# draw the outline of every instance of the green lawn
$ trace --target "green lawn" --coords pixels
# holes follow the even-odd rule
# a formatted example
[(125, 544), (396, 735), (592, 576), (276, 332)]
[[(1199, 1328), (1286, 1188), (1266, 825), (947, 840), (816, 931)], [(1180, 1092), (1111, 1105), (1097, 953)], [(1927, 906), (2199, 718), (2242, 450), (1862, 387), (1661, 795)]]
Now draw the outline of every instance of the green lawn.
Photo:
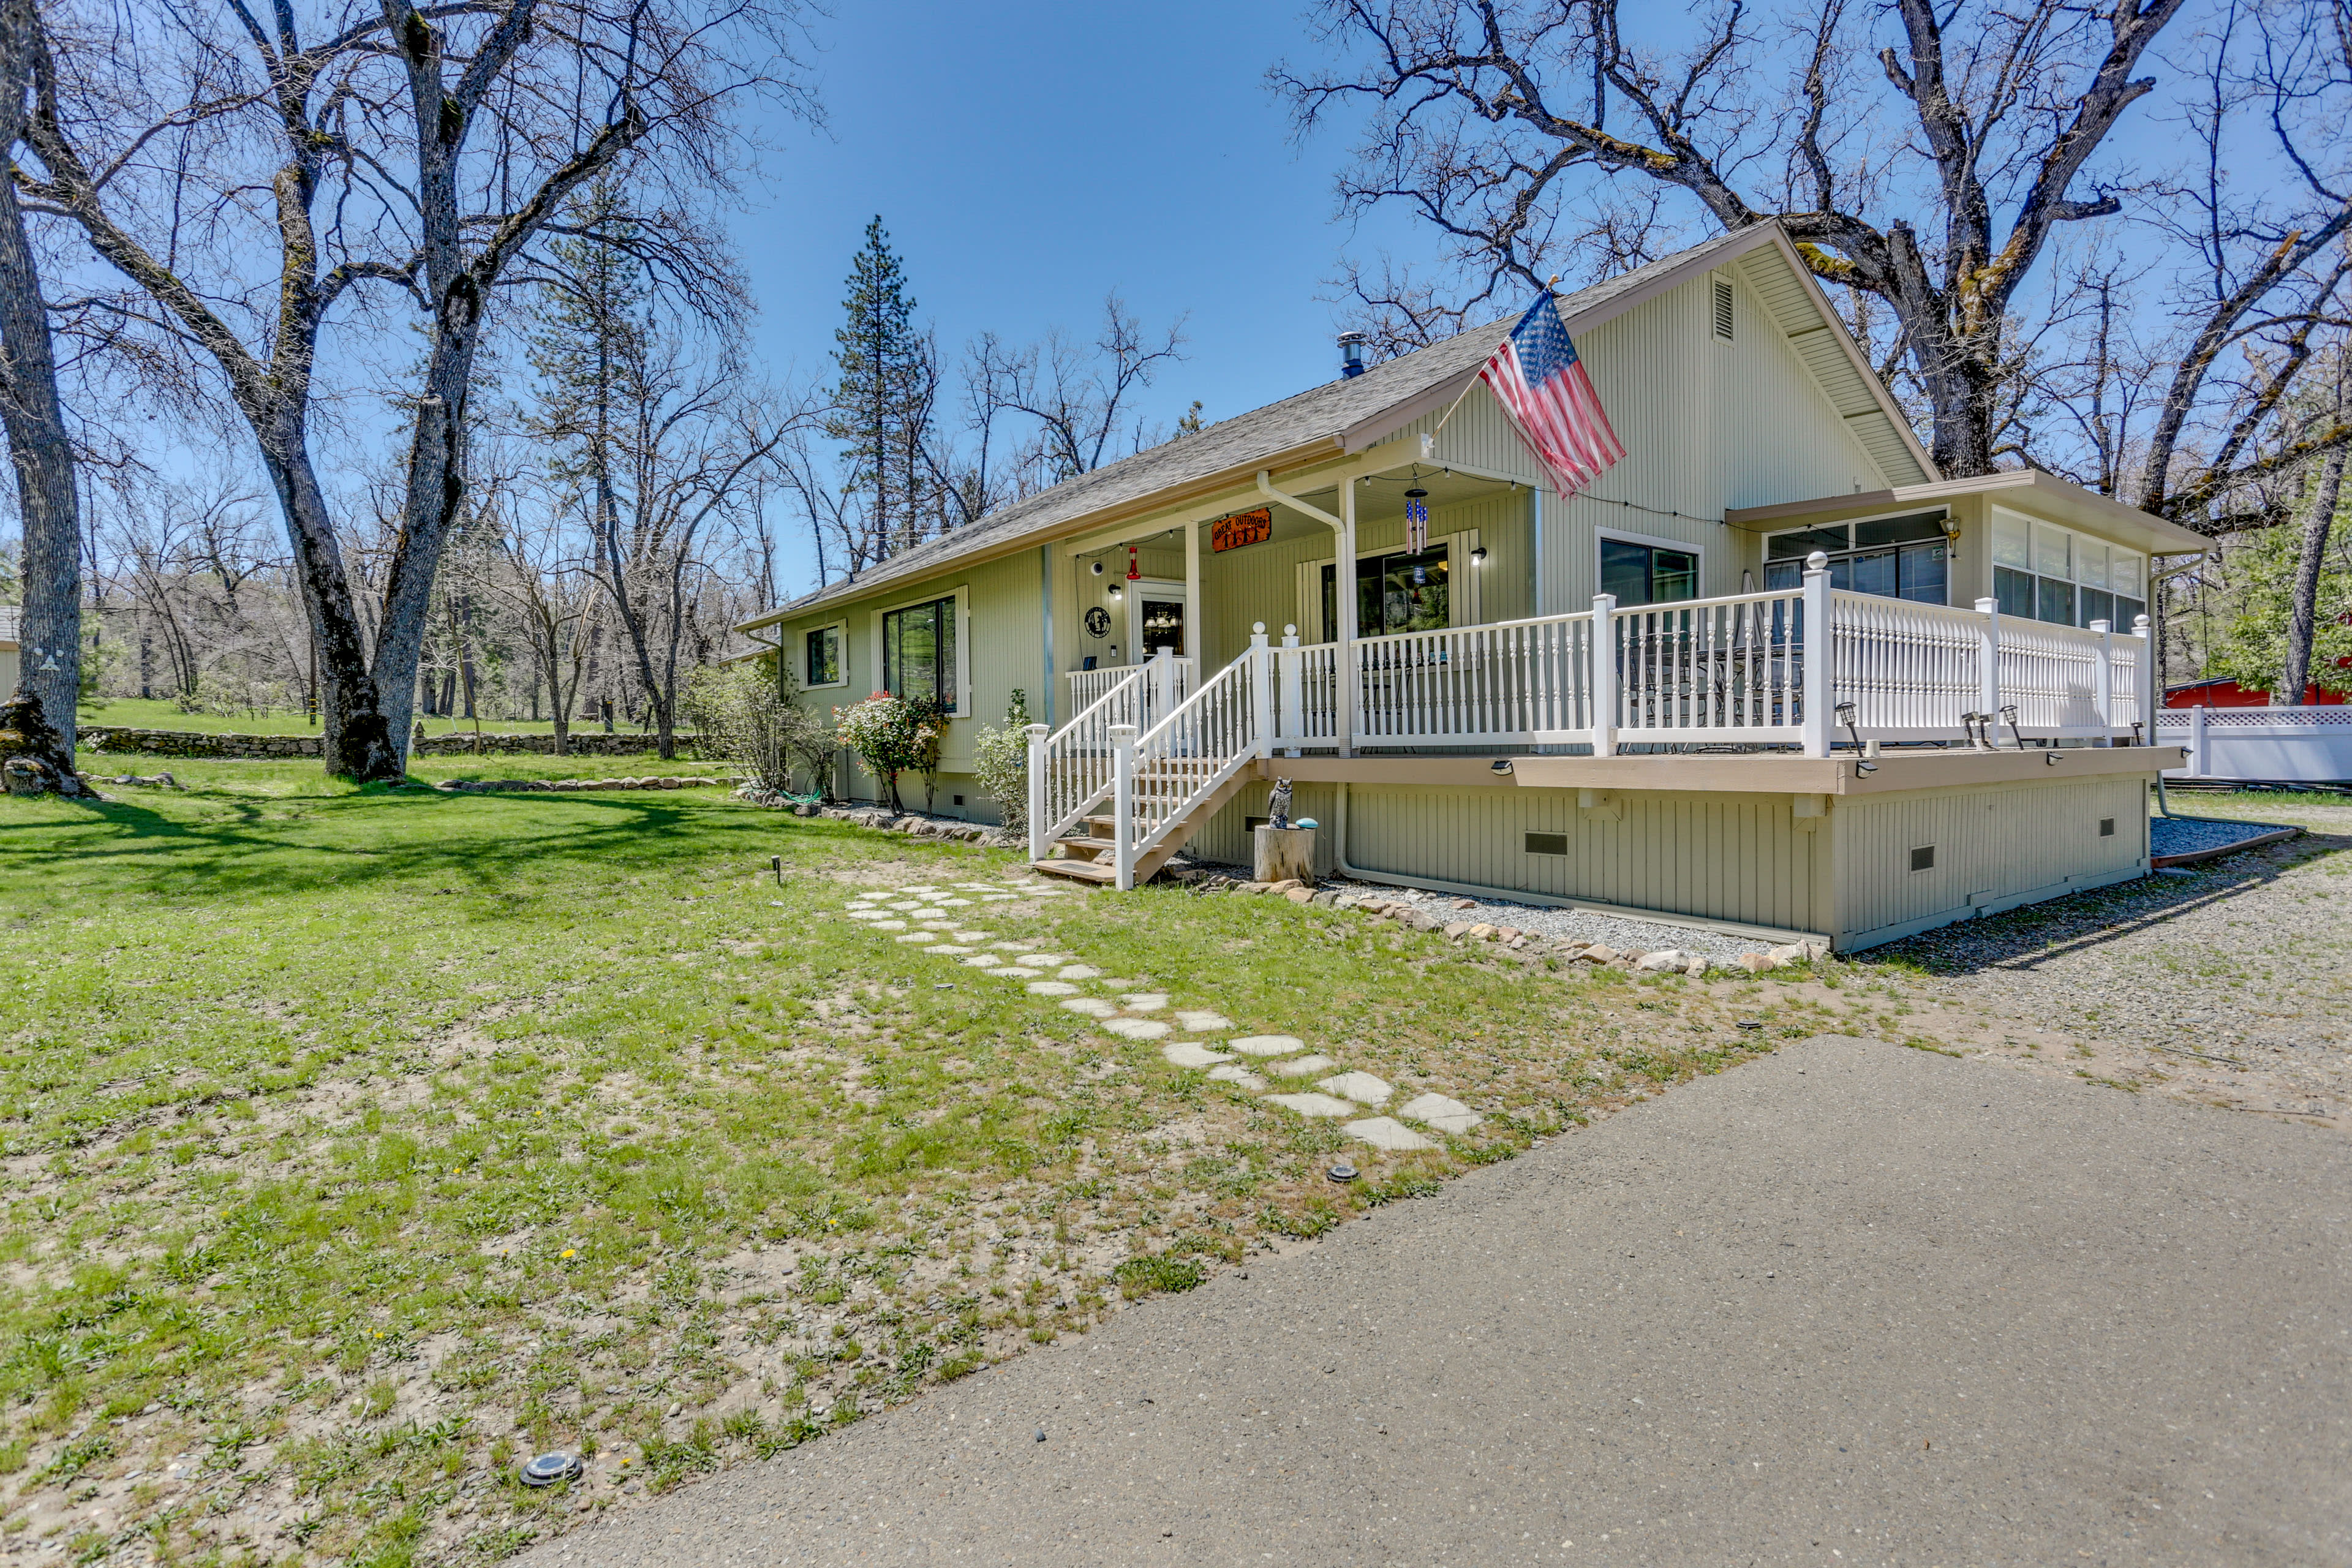
[[(198, 732), (279, 735), (317, 734), (320, 727), (301, 714), (278, 711), (258, 715), (247, 711), (225, 715), (182, 712), (169, 700), (121, 698), (79, 710), (81, 723)], [(482, 732), (551, 734), (552, 723), (518, 719), (485, 719), (478, 723)], [(428, 734), (471, 732), (478, 727), (472, 720), (419, 716)], [(603, 733), (601, 722), (575, 721), (572, 729), (580, 733)], [(621, 732), (636, 733), (636, 726), (621, 725)]]
[[(863, 928), (839, 912), (856, 889), (967, 881), (1036, 889), (1012, 854), (888, 836), (745, 807), (719, 792), (493, 796), (345, 787), (302, 763), (183, 763), (186, 793), (125, 787), (99, 807), (0, 797), (0, 1153), (10, 1173), (0, 1262), (0, 1554), (53, 1539), (82, 1560), (147, 1537), (164, 1562), (404, 1562), (497, 1557), (592, 1509), (624, 1505), (707, 1468), (792, 1446), (874, 1406), (1090, 1325), (1125, 1303), (1521, 1148), (1532, 1138), (1816, 1026), (1826, 993), (1529, 971), (1350, 913), (1158, 889), (982, 905), (962, 918), (1320, 1050), (1414, 1092), (1432, 1088), (1488, 1112), (1485, 1126), (1433, 1152), (1389, 1157), (1344, 1144), (1365, 1178), (1344, 1188), (1323, 1178), (1341, 1135), (1116, 1038), (1045, 997)], [(512, 1479), (516, 1457), (559, 1445), (592, 1456), (583, 1483), (533, 1493)], [(424, 759), (421, 777), (562, 773), (557, 758)]]

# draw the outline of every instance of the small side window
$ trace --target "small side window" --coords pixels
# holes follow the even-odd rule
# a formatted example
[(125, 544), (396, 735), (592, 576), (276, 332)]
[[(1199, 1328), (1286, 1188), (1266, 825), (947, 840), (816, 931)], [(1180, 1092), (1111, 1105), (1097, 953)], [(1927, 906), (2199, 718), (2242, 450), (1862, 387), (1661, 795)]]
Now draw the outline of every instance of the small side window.
[(1914, 873), (1935, 868), (1937, 853), (1936, 846), (1912, 847), (1909, 853), (1910, 868)]
[(1531, 833), (1525, 834), (1525, 852), (1530, 855), (1566, 856), (1569, 852), (1567, 837), (1564, 834)]

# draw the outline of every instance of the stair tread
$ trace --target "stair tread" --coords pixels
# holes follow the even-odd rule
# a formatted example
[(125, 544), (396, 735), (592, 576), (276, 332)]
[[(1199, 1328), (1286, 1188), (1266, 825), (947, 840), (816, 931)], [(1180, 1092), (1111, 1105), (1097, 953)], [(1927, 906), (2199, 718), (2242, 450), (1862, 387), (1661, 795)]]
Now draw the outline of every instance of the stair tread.
[(1098, 861), (1065, 859), (1045, 859), (1032, 862), (1033, 868), (1040, 872), (1086, 881), (1108, 883), (1116, 880), (1116, 870), (1112, 866)]

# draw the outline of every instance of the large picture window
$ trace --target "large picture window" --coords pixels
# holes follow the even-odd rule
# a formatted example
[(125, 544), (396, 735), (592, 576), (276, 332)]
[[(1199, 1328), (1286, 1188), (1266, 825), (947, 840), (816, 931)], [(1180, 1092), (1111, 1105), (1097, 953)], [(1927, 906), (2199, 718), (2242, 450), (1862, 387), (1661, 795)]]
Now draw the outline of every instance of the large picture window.
[(950, 596), (886, 612), (881, 620), (884, 689), (903, 699), (936, 700), (944, 710), (958, 708), (955, 597)]
[[(1367, 637), (1444, 628), (1451, 625), (1451, 582), (1447, 546), (1440, 544), (1420, 552), (1366, 556), (1358, 560), (1356, 576), (1358, 637)], [(1321, 569), (1321, 595), (1326, 640), (1338, 641), (1335, 565), (1327, 563)]]
[(811, 689), (842, 684), (841, 656), (841, 627), (836, 625), (810, 630), (805, 637), (804, 685)]
[(2146, 559), (2139, 554), (2057, 526), (1996, 510), (1991, 522), (1994, 595), (2002, 614), (2084, 627), (2094, 621), (2105, 619), (2116, 632), (2128, 633), (2146, 607)]
[(1601, 590), (1612, 595), (1621, 606), (1686, 601), (1697, 597), (1699, 561), (1696, 552), (1605, 537), (1600, 541)]
[(1773, 592), (1801, 587), (1804, 558), (1816, 550), (1828, 555), (1832, 588), (1938, 605), (1947, 603), (1948, 589), (1948, 552), (1944, 529), (1946, 513), (1937, 511), (1837, 524), (1772, 535), (1767, 540), (1766, 587)]

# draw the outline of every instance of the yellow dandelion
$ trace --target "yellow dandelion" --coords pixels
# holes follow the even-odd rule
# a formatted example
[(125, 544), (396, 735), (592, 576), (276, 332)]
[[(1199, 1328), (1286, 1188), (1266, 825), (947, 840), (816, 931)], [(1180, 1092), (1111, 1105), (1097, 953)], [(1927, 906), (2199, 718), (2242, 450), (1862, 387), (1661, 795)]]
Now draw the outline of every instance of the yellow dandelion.
[(561, 1257), (564, 1258), (570, 1258), (575, 1256), (576, 1249), (572, 1248), (566, 1248), (562, 1252)]

